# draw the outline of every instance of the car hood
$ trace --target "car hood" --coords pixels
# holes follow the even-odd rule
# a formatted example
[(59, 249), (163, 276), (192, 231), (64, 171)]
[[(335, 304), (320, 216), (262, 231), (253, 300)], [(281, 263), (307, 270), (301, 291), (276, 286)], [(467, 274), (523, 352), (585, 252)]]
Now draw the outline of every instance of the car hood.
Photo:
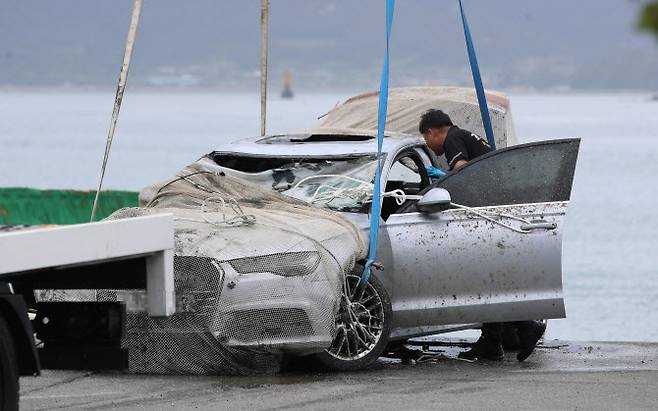
[(155, 213), (173, 213), (175, 217), (175, 251), (177, 255), (189, 255), (212, 258), (223, 261), (232, 259), (301, 251), (317, 251), (337, 261), (343, 270), (350, 270), (354, 261), (365, 257), (367, 245), (360, 228), (338, 213), (312, 206), (300, 201), (260, 187), (210, 168), (203, 163), (196, 162), (180, 171), (173, 179), (144, 188), (141, 198), (148, 198), (148, 203), (143, 207), (123, 209), (116, 212), (109, 218), (122, 218)]

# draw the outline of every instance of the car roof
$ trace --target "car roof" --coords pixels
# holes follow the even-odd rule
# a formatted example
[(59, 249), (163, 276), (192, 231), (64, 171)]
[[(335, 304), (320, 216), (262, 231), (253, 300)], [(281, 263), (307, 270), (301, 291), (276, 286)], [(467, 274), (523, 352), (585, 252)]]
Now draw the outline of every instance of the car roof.
[[(362, 154), (373, 154), (377, 152), (377, 132), (372, 130), (352, 129), (317, 128), (301, 131), (248, 138), (223, 145), (216, 149), (215, 153), (237, 153), (256, 156), (279, 157), (331, 157), (352, 156)], [(382, 147), (382, 153), (396, 152), (406, 147), (424, 144), (423, 138), (406, 134), (386, 132)]]

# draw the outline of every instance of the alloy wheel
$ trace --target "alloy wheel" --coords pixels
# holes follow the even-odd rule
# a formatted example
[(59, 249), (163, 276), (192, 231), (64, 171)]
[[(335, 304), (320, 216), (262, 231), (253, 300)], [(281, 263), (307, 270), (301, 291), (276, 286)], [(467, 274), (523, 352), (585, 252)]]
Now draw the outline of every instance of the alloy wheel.
[(367, 355), (375, 347), (382, 336), (385, 318), (385, 311), (381, 297), (373, 285), (369, 282), (362, 287), (358, 288), (360, 277), (356, 275), (349, 275), (345, 277), (340, 307), (336, 320), (336, 334), (331, 346), (327, 351), (332, 356), (342, 360), (357, 360)]

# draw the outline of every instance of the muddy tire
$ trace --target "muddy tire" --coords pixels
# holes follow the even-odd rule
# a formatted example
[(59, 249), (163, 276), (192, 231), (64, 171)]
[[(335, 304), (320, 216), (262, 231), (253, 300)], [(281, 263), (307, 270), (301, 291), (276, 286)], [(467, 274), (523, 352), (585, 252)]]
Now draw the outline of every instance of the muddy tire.
[(375, 276), (371, 275), (367, 284), (359, 290), (356, 289), (359, 281), (359, 275), (351, 274), (346, 277), (346, 282), (341, 300), (341, 305), (336, 320), (337, 331), (331, 346), (326, 350), (315, 355), (316, 359), (327, 368), (338, 371), (348, 371), (362, 369), (373, 363), (382, 353), (388, 344), (390, 332), (392, 309), (390, 299), (383, 285)]
[(9, 326), (0, 312), (0, 411), (11, 411), (18, 410), (19, 392), (18, 367), (15, 348)]

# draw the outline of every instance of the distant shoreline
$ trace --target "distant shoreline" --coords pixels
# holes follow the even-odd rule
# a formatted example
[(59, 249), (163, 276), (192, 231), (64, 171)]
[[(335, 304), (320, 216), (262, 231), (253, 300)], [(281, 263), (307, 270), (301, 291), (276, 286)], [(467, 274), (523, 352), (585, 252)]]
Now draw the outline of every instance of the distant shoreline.
[[(616, 94), (623, 95), (645, 95), (649, 98), (658, 95), (658, 90), (640, 89), (574, 89), (557, 87), (548, 89), (528, 88), (495, 89), (511, 95), (612, 95)], [(151, 93), (179, 93), (220, 94), (259, 95), (259, 89), (247, 87), (235, 87), (225, 88), (218, 86), (154, 86), (141, 84), (129, 85), (126, 92)], [(48, 85), (26, 85), (0, 84), (0, 92), (57, 92), (88, 93), (107, 92), (114, 94), (117, 84), (70, 84)], [(306, 88), (298, 88), (294, 90), (296, 94), (339, 94), (354, 95), (374, 90), (357, 88), (352, 90), (340, 88), (333, 89), (327, 88), (310, 89)], [(271, 86), (268, 91), (272, 98), (279, 98), (279, 88)]]

